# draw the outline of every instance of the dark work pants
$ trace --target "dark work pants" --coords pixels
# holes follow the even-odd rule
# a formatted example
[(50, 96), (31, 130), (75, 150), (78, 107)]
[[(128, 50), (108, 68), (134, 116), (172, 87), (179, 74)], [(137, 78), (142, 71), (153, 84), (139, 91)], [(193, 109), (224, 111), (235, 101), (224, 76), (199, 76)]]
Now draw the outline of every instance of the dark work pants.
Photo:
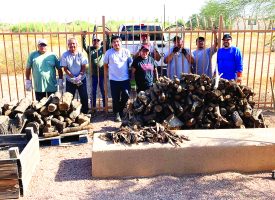
[(83, 84), (79, 86), (76, 86), (78, 85), (72, 83), (67, 80), (66, 81), (66, 92), (69, 92), (74, 96), (77, 89), (80, 97), (80, 101), (82, 105), (81, 112), (85, 113), (86, 115), (88, 112), (88, 99), (87, 88), (86, 79), (85, 77), (82, 81)]
[[(97, 88), (98, 84), (99, 84), (99, 88), (101, 93), (103, 103), (103, 107), (105, 107), (105, 99), (104, 82), (104, 76), (99, 76), (99, 77), (95, 75), (92, 75), (92, 99), (91, 103), (92, 101), (92, 105), (95, 109), (96, 105), (96, 100)], [(98, 82), (99, 79), (99, 83)]]
[(37, 101), (39, 101), (44, 97), (48, 97), (52, 94), (56, 92), (35, 92), (35, 96)]
[(110, 85), (112, 98), (113, 108), (113, 112), (122, 114), (124, 107), (125, 107), (130, 95), (130, 81), (128, 80), (122, 81), (118, 81), (110, 80)]

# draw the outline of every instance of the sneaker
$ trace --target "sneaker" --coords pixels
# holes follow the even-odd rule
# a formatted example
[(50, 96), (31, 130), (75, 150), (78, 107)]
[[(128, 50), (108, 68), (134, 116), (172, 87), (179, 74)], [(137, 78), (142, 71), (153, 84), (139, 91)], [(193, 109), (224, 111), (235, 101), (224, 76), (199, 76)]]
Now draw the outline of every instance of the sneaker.
[(117, 114), (116, 112), (115, 116), (115, 120), (113, 121), (117, 122), (121, 122), (121, 118), (118, 112)]

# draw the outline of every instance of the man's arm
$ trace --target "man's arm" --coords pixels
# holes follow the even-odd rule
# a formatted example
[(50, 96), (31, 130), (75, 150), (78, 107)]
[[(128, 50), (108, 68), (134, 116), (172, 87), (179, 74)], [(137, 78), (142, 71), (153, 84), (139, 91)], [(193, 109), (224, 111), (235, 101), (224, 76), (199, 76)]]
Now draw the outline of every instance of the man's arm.
[(87, 31), (83, 31), (81, 35), (82, 40), (82, 44), (83, 48), (87, 53), (88, 54), (89, 54), (89, 50), (86, 43), (86, 37)]
[(191, 56), (191, 52), (190, 54), (184, 47), (182, 50), (183, 55), (186, 57), (186, 58), (188, 62), (192, 65), (194, 64), (194, 59), (192, 55)]
[(25, 74), (26, 76), (26, 80), (30, 80), (31, 70), (31, 68), (26, 68)]
[[(214, 36), (214, 43), (211, 47), (211, 51), (216, 52), (217, 52), (218, 42), (217, 34), (217, 30), (215, 28), (212, 32)], [(212, 54), (213, 56), (213, 53)]]
[(175, 54), (173, 51), (172, 53), (171, 53), (164, 59), (164, 63), (167, 64), (171, 62)]
[(63, 71), (61, 67), (59, 70), (58, 68), (58, 73), (59, 79), (63, 79)]

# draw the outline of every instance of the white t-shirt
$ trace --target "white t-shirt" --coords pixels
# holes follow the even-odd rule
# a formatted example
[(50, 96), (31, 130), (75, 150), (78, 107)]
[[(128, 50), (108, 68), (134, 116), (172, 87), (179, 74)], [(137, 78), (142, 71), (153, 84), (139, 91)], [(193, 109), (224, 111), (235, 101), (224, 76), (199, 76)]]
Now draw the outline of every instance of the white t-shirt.
[[(69, 51), (65, 51), (67, 52), (64, 52), (61, 58), (60, 65), (60, 66), (67, 67), (70, 72), (71, 72), (74, 77), (77, 77), (80, 73), (82, 64), (83, 65), (89, 64), (88, 63), (88, 62), (86, 58), (85, 58), (81, 52), (79, 52), (74, 55)], [(85, 73), (82, 77), (82, 81), (85, 77)], [(68, 81), (70, 78), (68, 75), (66, 77)]]
[(109, 79), (112, 80), (117, 81), (121, 81), (128, 80), (129, 78), (129, 68), (131, 65), (132, 61), (133, 61), (129, 50), (124, 48), (122, 48), (118, 51), (112, 48), (112, 49), (107, 50), (104, 59), (104, 63), (107, 64), (108, 64), (109, 70)]

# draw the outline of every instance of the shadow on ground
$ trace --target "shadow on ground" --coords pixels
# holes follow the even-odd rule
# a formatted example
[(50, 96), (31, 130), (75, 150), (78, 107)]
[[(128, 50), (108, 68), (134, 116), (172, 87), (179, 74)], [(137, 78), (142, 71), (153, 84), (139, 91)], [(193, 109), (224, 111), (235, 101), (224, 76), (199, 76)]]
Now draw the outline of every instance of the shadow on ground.
[(90, 180), (91, 178), (91, 158), (83, 158), (79, 159), (74, 159), (62, 160), (60, 163), (59, 168), (55, 177), (55, 181), (59, 182), (77, 180)]

